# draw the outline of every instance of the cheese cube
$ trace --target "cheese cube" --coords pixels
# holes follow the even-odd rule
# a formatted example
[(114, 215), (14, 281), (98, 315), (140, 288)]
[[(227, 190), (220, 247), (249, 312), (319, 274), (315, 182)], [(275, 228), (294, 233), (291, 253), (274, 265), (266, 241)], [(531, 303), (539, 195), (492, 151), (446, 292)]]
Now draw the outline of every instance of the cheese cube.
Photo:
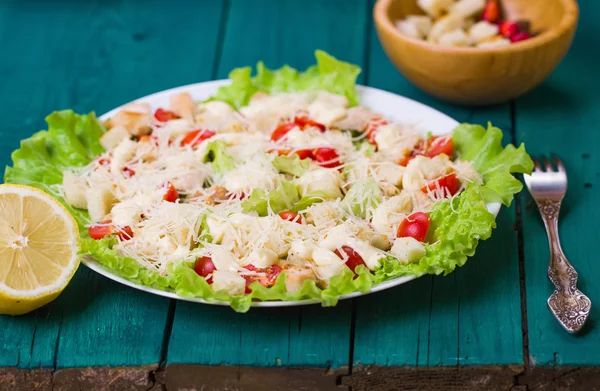
[(486, 21), (480, 21), (472, 26), (469, 30), (469, 37), (473, 43), (479, 43), (484, 41), (495, 36), (499, 33), (499, 29), (498, 25), (490, 23)]
[(450, 12), (455, 13), (462, 16), (466, 18), (470, 17), (484, 9), (486, 3), (485, 0), (460, 0), (454, 4), (450, 8)]
[(245, 292), (246, 280), (235, 272), (227, 271), (217, 270), (212, 273), (212, 287), (215, 292), (223, 290), (232, 296), (236, 296), (243, 295)]
[(425, 256), (426, 252), (424, 244), (411, 237), (396, 238), (390, 251), (399, 261), (406, 264), (413, 262), (418, 262), (421, 258)]
[(442, 46), (455, 47), (463, 47), (469, 45), (469, 39), (466, 33), (461, 29), (456, 29), (449, 32), (445, 33), (440, 36), (438, 40), (438, 44)]

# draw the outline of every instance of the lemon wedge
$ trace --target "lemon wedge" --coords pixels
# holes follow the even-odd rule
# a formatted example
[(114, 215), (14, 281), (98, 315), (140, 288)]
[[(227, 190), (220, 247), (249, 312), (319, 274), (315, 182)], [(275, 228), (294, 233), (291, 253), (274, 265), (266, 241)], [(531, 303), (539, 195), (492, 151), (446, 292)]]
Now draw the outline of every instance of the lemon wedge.
[(80, 262), (78, 239), (79, 235), (76, 222), (63, 205), (43, 191), (29, 186), (0, 184), (0, 314), (20, 315), (34, 310), (54, 300), (63, 290), (75, 272)]

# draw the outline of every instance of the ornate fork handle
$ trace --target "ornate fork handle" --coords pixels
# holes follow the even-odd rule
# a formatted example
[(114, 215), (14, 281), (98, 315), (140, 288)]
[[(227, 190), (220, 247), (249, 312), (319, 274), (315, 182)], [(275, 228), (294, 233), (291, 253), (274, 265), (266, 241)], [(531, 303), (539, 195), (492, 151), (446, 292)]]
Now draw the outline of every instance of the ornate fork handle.
[(579, 331), (585, 322), (589, 314), (591, 307), (591, 300), (586, 296), (577, 288), (578, 274), (574, 268), (567, 259), (563, 252), (560, 242), (558, 230), (558, 218), (560, 210), (560, 201), (543, 200), (538, 204), (547, 232), (550, 248), (551, 258), (548, 273), (549, 278), (554, 285), (556, 289), (548, 300), (548, 305), (555, 316), (566, 330), (571, 333)]

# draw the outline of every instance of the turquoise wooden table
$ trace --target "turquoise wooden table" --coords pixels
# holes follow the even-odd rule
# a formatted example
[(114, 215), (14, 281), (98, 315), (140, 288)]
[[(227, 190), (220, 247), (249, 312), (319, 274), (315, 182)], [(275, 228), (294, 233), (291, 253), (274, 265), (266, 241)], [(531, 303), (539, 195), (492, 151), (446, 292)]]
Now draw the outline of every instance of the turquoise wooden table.
[(0, 1), (0, 164), (7, 165), (20, 140), (44, 127), (44, 116), (55, 109), (104, 112), (127, 101), (165, 88), (226, 77), (230, 69), (264, 60), (271, 68), (287, 63), (301, 69), (311, 64), (316, 47), (363, 67), (360, 83), (394, 92), (428, 104), (461, 121), (484, 123), (491, 121), (505, 130), (506, 141), (524, 142), (532, 154), (555, 152), (568, 167), (570, 185), (562, 216), (562, 237), (566, 252), (580, 273), (580, 285), (594, 303), (590, 322), (580, 336), (566, 334), (548, 311), (546, 301), (552, 290), (546, 275), (549, 254), (542, 224), (529, 195), (522, 193), (510, 209), (503, 209), (494, 235), (463, 268), (446, 277), (425, 277), (388, 291), (342, 302), (335, 308), (308, 307), (256, 309), (241, 315), (227, 308), (194, 304), (154, 296), (119, 285), (81, 266), (65, 292), (54, 302), (28, 315), (17, 317), (0, 316), (0, 390), (93, 390), (97, 389), (158, 390), (198, 389), (207, 390), (404, 390), (600, 390), (600, 332), (596, 323), (599, 318), (600, 285), (596, 284), (600, 264), (597, 252), (600, 190), (600, 80), (594, 51), (600, 32), (600, 3), (585, 1), (576, 39), (566, 59), (544, 84), (523, 98), (495, 107), (473, 109), (441, 103), (416, 89), (393, 68), (380, 47), (373, 25), (370, 0), (107, 1)]

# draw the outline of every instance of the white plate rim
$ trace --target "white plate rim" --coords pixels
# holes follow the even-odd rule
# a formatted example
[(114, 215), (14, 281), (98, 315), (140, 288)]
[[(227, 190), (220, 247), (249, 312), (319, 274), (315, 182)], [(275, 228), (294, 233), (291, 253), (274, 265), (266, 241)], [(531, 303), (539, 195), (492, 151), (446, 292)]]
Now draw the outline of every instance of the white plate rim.
[[(383, 90), (367, 86), (357, 85), (357, 90), (361, 104), (369, 104), (369, 95), (380, 95), (386, 103), (400, 102), (400, 107), (412, 108), (417, 112), (425, 111), (434, 117), (415, 119), (414, 124), (424, 132), (431, 131), (433, 135), (447, 133), (459, 124), (457, 121), (433, 108), (408, 98)], [(180, 296), (173, 292), (137, 284), (121, 276), (115, 274), (113, 270), (104, 266), (88, 255), (83, 255), (82, 263), (92, 270), (112, 280), (132, 288), (159, 296), (191, 302), (223, 306), (229, 306), (231, 302), (223, 301), (208, 301), (198, 297), (188, 297)], [(154, 106), (160, 106), (152, 102), (162, 99), (165, 103), (160, 105), (165, 106), (169, 96), (181, 92), (190, 92), (195, 99), (206, 99), (219, 87), (230, 84), (230, 80), (223, 79), (213, 81), (194, 83), (157, 92), (134, 100), (138, 102), (146, 102)], [(377, 292), (401, 285), (418, 278), (414, 276), (405, 276), (389, 280), (376, 285), (366, 292), (354, 292), (340, 296), (339, 300), (348, 299)], [(307, 305), (321, 303), (321, 300), (311, 299), (309, 300), (285, 301), (257, 301), (252, 303), (251, 307), (283, 307)], [(501, 207), (501, 203), (491, 203), (486, 206), (490, 212), (497, 216)], [(98, 118), (105, 121), (119, 111), (125, 104), (107, 112)], [(434, 128), (428, 128), (428, 121), (436, 122), (441, 121), (446, 129)], [(202, 98), (194, 96), (194, 90), (204, 89)], [(374, 110), (380, 111), (378, 107)], [(373, 102), (378, 106), (378, 102)]]

